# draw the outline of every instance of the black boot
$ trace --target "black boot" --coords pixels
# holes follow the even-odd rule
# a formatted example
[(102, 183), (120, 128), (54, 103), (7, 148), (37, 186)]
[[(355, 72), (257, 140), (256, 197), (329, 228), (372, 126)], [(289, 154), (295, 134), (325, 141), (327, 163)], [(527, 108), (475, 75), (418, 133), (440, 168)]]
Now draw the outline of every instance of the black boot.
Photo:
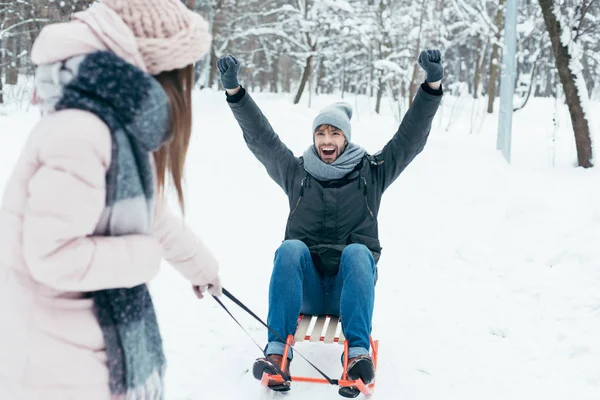
[(372, 359), (370, 355), (364, 354), (348, 360), (348, 366), (347, 375), (350, 380), (356, 380), (360, 378), (366, 385), (370, 384), (373, 380), (375, 376), (374, 364)]
[[(373, 361), (370, 356), (365, 354), (348, 360), (348, 365), (347, 376), (348, 380), (356, 380), (360, 378), (364, 383), (366, 385), (370, 384), (373, 380), (375, 374)], [(338, 393), (342, 396), (348, 398), (355, 398), (362, 392), (356, 387), (340, 387)]]
[[(259, 358), (253, 363), (253, 375), (258, 380), (262, 380), (263, 373), (267, 373), (269, 375), (274, 375), (281, 376), (274, 365), (276, 365), (281, 371), (283, 356), (276, 354), (271, 354), (267, 357)], [(274, 391), (278, 391), (282, 392), (290, 390), (291, 383), (290, 380), (278, 381), (279, 380), (270, 379), (268, 383), (268, 388)], [(290, 379), (290, 372), (289, 367), (290, 361), (289, 359), (286, 367), (283, 371), (287, 378)]]

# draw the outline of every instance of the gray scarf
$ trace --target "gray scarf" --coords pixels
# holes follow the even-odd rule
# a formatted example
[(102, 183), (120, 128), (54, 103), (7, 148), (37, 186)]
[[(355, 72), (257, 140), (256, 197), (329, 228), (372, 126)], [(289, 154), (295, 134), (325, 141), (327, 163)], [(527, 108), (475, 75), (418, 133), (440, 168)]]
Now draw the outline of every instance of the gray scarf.
[(327, 164), (320, 159), (317, 153), (315, 146), (311, 145), (303, 154), (304, 166), (305, 170), (312, 176), (321, 181), (326, 181), (340, 179), (344, 177), (356, 167), (362, 159), (366, 153), (365, 149), (350, 142), (343, 153), (331, 164)]

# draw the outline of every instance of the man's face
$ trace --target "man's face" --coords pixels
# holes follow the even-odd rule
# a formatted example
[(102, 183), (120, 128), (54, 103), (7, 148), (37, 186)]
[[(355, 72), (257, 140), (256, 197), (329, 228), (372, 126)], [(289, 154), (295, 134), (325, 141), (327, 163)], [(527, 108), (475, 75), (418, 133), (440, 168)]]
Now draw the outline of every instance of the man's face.
[(346, 147), (347, 143), (342, 131), (337, 128), (330, 125), (320, 125), (314, 133), (314, 141), (315, 147), (319, 156), (322, 161), (328, 164), (332, 163), (342, 154)]

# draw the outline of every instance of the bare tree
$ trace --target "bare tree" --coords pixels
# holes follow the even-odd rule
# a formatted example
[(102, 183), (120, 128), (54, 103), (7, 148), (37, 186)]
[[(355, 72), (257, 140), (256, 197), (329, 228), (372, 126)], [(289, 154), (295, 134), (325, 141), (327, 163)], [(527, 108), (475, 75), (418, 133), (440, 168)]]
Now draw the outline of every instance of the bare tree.
[[(428, 2), (422, 0), (420, 7), (421, 8), (418, 29), (417, 40), (416, 44), (414, 48), (413, 57), (415, 61), (420, 53), (421, 47), (421, 43), (423, 27), (424, 20), (426, 16), (426, 6), (429, 6)], [(418, 64), (414, 61), (413, 66), (412, 76), (409, 88), (409, 105), (412, 105), (413, 98), (416, 93), (418, 86), (417, 80), (417, 76), (419, 72)]]
[(495, 34), (489, 70), (490, 72), (488, 86), (488, 104), (487, 113), (493, 113), (496, 94), (496, 86), (498, 78), (500, 54), (500, 43), (502, 36), (501, 34), (504, 20), (504, 12), (505, 0), (499, 0), (498, 8), (497, 9), (494, 23), (496, 35)]
[(33, 73), (33, 67), (28, 56), (33, 42), (45, 24), (49, 23), (67, 21), (73, 13), (87, 8), (94, 0), (63, 0), (59, 2), (50, 0), (30, 0), (0, 1), (0, 104), (7, 100), (3, 93), (3, 80), (5, 85), (17, 85), (20, 75)]
[(546, 26), (552, 42), (552, 47), (560, 80), (564, 91), (574, 131), (579, 166), (586, 168), (592, 167), (592, 149), (589, 124), (582, 100), (588, 99), (579, 63), (582, 54), (577, 42), (585, 32), (585, 18), (588, 11), (595, 1), (584, 0), (579, 9), (577, 25), (569, 26), (567, 19), (560, 14), (561, 10), (553, 0), (539, 0)]
[[(201, 87), (214, 87), (219, 84), (216, 58), (231, 52), (241, 59), (240, 81), (248, 88), (290, 93), (290, 100), (298, 103), (308, 89), (312, 93), (365, 94), (371, 96), (377, 112), (389, 100), (395, 115), (399, 118), (412, 98), (422, 75), (416, 64), (416, 56), (425, 48), (440, 48), (444, 57), (444, 88), (451, 94), (466, 93), (476, 97), (488, 95), (488, 108), (492, 111), (495, 98), (502, 38), (503, 0), (301, 0), (180, 0), (208, 20), (213, 38), (210, 54), (196, 66)], [(0, 101), (11, 101), (15, 90), (7, 90), (13, 82), (25, 83), (24, 75), (31, 75), (34, 69), (28, 56), (32, 43), (45, 24), (68, 20), (73, 12), (87, 7), (94, 0), (0, 0)], [(563, 82), (565, 73), (557, 68), (556, 43), (562, 44), (557, 35), (551, 42), (539, 1), (521, 0), (519, 11), (516, 93), (522, 98), (516, 108), (522, 108), (533, 96), (557, 96), (557, 82)], [(581, 114), (585, 116), (585, 98), (600, 98), (600, 0), (553, 0), (555, 15), (557, 3), (561, 5), (563, 16), (556, 19), (569, 43), (561, 45), (567, 48), (572, 61), (569, 71), (583, 84), (575, 86), (582, 101)], [(582, 118), (576, 118), (578, 128)], [(480, 103), (474, 102), (474, 110)]]

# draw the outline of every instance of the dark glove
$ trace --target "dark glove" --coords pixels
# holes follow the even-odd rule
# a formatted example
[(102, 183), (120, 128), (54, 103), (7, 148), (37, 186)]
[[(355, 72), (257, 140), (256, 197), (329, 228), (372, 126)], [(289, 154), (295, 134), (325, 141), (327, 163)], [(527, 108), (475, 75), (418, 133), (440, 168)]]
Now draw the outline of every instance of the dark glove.
[(439, 50), (425, 50), (420, 53), (418, 60), (418, 63), (425, 72), (427, 76), (426, 79), (427, 82), (435, 82), (440, 81), (443, 77), (443, 67), (441, 63), (441, 54)]
[(217, 67), (220, 73), (220, 77), (222, 85), (226, 89), (234, 89), (240, 86), (237, 77), (240, 66), (240, 64), (237, 58), (231, 55), (227, 55), (217, 60)]

